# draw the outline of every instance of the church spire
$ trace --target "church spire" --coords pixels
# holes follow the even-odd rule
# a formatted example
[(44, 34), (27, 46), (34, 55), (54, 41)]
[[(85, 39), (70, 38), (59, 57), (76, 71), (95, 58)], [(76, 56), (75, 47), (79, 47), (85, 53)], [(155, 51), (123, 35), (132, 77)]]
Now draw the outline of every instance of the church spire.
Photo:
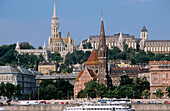
[(101, 14), (101, 23), (100, 36), (99, 41), (100, 39), (99, 46), (100, 48), (100, 44), (102, 46), (106, 45), (105, 33), (104, 29), (103, 16), (103, 11)]
[(15, 49), (20, 49), (19, 42), (17, 40), (17, 44)]
[(43, 49), (46, 49), (46, 43), (44, 41)]
[(54, 1), (54, 7), (53, 18), (54, 18), (58, 17), (56, 15), (56, 5)]

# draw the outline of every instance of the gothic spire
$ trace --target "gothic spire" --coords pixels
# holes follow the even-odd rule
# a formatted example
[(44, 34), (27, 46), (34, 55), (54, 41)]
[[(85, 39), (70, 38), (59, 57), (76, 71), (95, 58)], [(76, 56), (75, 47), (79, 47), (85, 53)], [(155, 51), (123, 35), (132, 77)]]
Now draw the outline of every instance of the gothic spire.
[(43, 50), (44, 49), (46, 49), (46, 43), (44, 42)]
[(16, 49), (20, 49), (19, 42), (17, 41)]
[(56, 6), (54, 1), (54, 7), (53, 18), (54, 18), (58, 17), (56, 15)]
[[(104, 26), (103, 19), (103, 13), (101, 13), (101, 23), (100, 36), (100, 43), (101, 43), (106, 43), (105, 36)], [(101, 45), (102, 45), (103, 44), (101, 44)]]

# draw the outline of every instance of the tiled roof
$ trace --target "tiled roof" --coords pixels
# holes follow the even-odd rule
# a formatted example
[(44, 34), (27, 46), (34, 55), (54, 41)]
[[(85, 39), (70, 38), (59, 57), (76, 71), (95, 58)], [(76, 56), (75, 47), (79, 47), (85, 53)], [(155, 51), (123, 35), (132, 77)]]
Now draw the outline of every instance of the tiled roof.
[(83, 73), (84, 71), (83, 69), (78, 75), (76, 79), (76, 80), (80, 80), (79, 79)]
[(97, 75), (95, 74), (94, 73), (91, 69), (87, 69), (93, 79), (97, 79)]
[(147, 30), (145, 26), (146, 25), (144, 25), (141, 31), (146, 31), (147, 33)]
[(140, 72), (139, 67), (126, 67), (122, 68), (111, 68), (111, 74), (109, 75), (120, 74), (138, 74)]
[(98, 65), (98, 55), (96, 50), (93, 50), (90, 55), (88, 59), (85, 63), (85, 66), (92, 65)]

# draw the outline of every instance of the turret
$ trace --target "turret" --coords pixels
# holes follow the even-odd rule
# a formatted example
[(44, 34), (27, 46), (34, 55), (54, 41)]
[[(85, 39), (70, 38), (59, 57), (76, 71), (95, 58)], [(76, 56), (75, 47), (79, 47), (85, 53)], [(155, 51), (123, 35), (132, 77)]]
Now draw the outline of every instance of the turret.
[(147, 30), (145, 26), (144, 25), (141, 31), (140, 38), (146, 40), (148, 40), (148, 34)]
[(15, 49), (18, 50), (16, 49), (20, 49), (19, 42), (17, 40), (17, 44)]

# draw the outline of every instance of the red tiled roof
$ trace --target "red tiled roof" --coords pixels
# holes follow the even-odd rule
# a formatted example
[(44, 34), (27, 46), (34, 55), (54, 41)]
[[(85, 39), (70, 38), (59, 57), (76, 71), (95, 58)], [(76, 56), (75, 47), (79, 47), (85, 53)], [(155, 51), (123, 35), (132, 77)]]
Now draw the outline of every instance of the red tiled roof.
[(93, 50), (90, 55), (88, 59), (85, 63), (85, 66), (92, 65), (98, 65), (98, 55), (96, 50)]

